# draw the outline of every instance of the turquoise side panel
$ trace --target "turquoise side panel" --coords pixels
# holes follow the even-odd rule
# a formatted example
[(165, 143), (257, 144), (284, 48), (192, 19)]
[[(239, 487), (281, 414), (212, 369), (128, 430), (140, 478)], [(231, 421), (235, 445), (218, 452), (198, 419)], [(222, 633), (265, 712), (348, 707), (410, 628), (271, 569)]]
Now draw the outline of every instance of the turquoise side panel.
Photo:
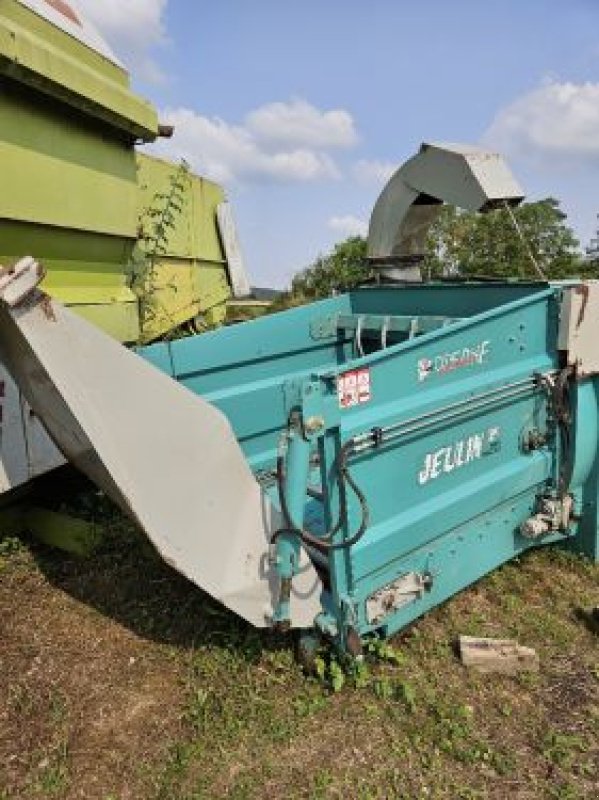
[(138, 350), (144, 357), (188, 388), (213, 403), (227, 415), (245, 453), (254, 468), (260, 469), (272, 464), (279, 434), (286, 426), (287, 414), (283, 384), (295, 377), (328, 367), (335, 368), (344, 358), (343, 343), (335, 333), (325, 338), (314, 338), (311, 332), (311, 323), (329, 315), (350, 312), (350, 298), (345, 295), (339, 297), (193, 337), (146, 347)]
[[(597, 445), (599, 399), (596, 379), (570, 383), (573, 427), (567, 438), (555, 419), (554, 397), (548, 387), (561, 370), (563, 358), (557, 349), (560, 286), (503, 283), (369, 288), (197, 337), (141, 349), (142, 356), (226, 413), (247, 457), (275, 504), (277, 499), (273, 475), (278, 439), (286, 432), (291, 411), (299, 413), (309, 445), (300, 450), (307, 461), (291, 473), (310, 474), (311, 495), (305, 497), (305, 523), (313, 534), (321, 535), (337, 517), (340, 503), (348, 514), (335, 540), (338, 544), (358, 531), (363, 512), (354, 492), (341, 482), (335, 463), (342, 445), (353, 442), (347, 467), (364, 496), (368, 511), (367, 531), (351, 549), (315, 554), (326, 590), (319, 624), (345, 646), (351, 628), (363, 636), (376, 630), (391, 634), (495, 567), (530, 547), (559, 542), (599, 558), (599, 473)], [(575, 514), (567, 527), (532, 539), (522, 536), (521, 523), (538, 512), (541, 498), (560, 501), (560, 472), (569, 476)], [(367, 609), (382, 590), (412, 576), (423, 578), (425, 588), (377, 615)], [(290, 477), (289, 492), (297, 504), (299, 488)]]

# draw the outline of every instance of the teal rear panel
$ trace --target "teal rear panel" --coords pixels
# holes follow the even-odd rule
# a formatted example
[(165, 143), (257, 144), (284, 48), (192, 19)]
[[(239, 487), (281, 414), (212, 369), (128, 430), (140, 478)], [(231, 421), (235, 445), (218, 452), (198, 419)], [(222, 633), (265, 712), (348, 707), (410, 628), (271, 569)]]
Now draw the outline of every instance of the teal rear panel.
[[(555, 441), (548, 431), (547, 400), (532, 376), (557, 369), (555, 301), (552, 290), (543, 290), (469, 318), (463, 292), (459, 303), (448, 302), (443, 306), (459, 320), (431, 332), (356, 360), (351, 369), (368, 371), (369, 399), (340, 410), (340, 438), (343, 442), (379, 427), (392, 429), (385, 442), (353, 457), (349, 469), (366, 498), (377, 498), (369, 507), (369, 532), (352, 548), (350, 564), (338, 557), (339, 592), (352, 597), (362, 629), (370, 627), (365, 617), (366, 601), (375, 586), (387, 585), (404, 572), (431, 575), (431, 584), (419, 602), (422, 607), (456, 591), (446, 569), (455, 559), (462, 584), (468, 575), (475, 579), (489, 570), (489, 559), (505, 560), (531, 544), (516, 532), (521, 521), (532, 514), (537, 494), (556, 484)], [(522, 444), (531, 431), (544, 431), (548, 437), (545, 446), (526, 452)], [(386, 623), (396, 627), (414, 612), (412, 602)], [(450, 530), (457, 539), (452, 545), (445, 538)], [(369, 307), (360, 296), (356, 307)], [(349, 518), (358, 519), (358, 510), (355, 506)], [(490, 545), (492, 555), (480, 556)]]

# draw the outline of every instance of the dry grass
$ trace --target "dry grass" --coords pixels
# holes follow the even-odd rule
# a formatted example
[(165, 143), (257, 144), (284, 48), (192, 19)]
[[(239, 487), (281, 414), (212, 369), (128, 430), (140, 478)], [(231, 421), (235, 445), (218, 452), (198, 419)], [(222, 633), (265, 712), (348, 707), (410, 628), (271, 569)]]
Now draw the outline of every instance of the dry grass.
[[(577, 617), (576, 610), (599, 601), (599, 567), (558, 551), (541, 550), (498, 571), (425, 618), (394, 643), (398, 664), (379, 660), (348, 680), (340, 693), (301, 672), (288, 642), (251, 630), (161, 563), (115, 511), (101, 508), (110, 533), (103, 551), (84, 562), (32, 545), (8, 547), (0, 560), (0, 799), (191, 800), (222, 798), (535, 798), (599, 798), (599, 657), (596, 637)], [(455, 657), (453, 645), (458, 632), (514, 637), (538, 650), (542, 666), (539, 675), (481, 676), (466, 672)]]

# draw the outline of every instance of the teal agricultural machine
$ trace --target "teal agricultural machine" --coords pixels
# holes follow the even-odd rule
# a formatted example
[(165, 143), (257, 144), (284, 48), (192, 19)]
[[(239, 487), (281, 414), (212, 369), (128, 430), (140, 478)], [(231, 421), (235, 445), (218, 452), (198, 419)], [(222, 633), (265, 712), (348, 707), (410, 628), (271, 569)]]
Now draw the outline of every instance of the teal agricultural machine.
[(198, 336), (128, 350), (36, 288), (44, 272), (33, 259), (24, 259), (0, 277), (0, 358), (61, 452), (133, 517), (167, 562), (250, 623), (259, 627), (314, 628), (355, 656), (370, 635), (390, 635), (501, 564), (531, 548), (555, 543), (599, 559), (599, 282), (422, 282), (418, 273), (426, 229), (444, 201), (482, 212), (520, 201), (523, 194), (498, 156), (470, 147), (423, 145), (419, 153), (394, 174), (375, 206), (370, 225), (369, 256), (379, 278), (375, 284), (313, 304)]

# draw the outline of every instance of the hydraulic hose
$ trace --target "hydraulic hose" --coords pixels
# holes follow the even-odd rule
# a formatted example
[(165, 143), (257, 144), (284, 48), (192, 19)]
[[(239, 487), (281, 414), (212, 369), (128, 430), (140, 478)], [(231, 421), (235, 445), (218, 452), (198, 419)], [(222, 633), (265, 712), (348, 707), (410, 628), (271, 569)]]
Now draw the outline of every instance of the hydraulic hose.
[(290, 515), (285, 492), (285, 463), (283, 454), (278, 455), (276, 465), (277, 486), (281, 509), (286, 527), (277, 530), (273, 537), (273, 542), (281, 533), (292, 533), (298, 535), (302, 542), (323, 551), (330, 551), (350, 548), (362, 538), (369, 524), (369, 511), (365, 495), (358, 486), (349, 472), (347, 466), (347, 457), (353, 446), (353, 442), (349, 441), (342, 447), (336, 461), (337, 465), (337, 472), (343, 483), (347, 483), (357, 498), (360, 505), (362, 518), (358, 529), (355, 534), (348, 539), (335, 543), (331, 541), (334, 535), (339, 532), (347, 520), (347, 512), (346, 503), (341, 507), (337, 522), (323, 536), (316, 536), (301, 526), (296, 525)]
[(572, 419), (569, 379), (571, 375), (571, 368), (564, 368), (553, 378), (541, 378), (541, 382), (546, 388), (559, 434), (562, 454), (558, 479), (558, 491), (561, 498), (567, 493), (568, 473), (572, 465), (572, 435), (571, 431)]

